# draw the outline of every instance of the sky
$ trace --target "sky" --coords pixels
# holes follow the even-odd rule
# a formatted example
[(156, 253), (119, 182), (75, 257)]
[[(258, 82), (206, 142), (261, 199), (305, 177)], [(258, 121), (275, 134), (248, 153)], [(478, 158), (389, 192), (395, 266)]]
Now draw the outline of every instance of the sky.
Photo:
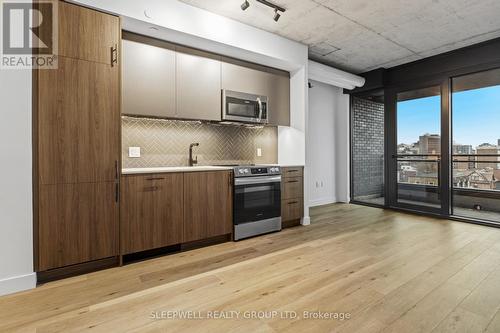
[[(496, 145), (500, 135), (500, 86), (494, 86), (485, 88), (453, 93), (452, 102), (453, 142), (461, 144), (470, 144), (474, 148), (483, 143), (487, 142)], [(402, 102), (398, 102), (397, 108), (398, 112), (398, 143), (405, 143), (409, 144), (419, 141), (419, 136), (426, 133), (435, 134), (440, 134), (440, 96), (429, 97), (406, 101)]]

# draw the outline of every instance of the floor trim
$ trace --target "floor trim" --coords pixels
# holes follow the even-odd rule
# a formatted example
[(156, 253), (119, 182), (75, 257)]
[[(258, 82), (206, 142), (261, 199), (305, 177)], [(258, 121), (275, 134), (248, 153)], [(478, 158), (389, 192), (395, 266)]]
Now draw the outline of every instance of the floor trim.
[(309, 207), (314, 207), (319, 206), (336, 203), (337, 201), (335, 197), (325, 197), (323, 198), (312, 200), (309, 201)]
[(21, 275), (0, 280), (0, 296), (1, 296), (18, 292), (35, 288), (36, 286), (36, 273), (31, 273), (29, 274)]

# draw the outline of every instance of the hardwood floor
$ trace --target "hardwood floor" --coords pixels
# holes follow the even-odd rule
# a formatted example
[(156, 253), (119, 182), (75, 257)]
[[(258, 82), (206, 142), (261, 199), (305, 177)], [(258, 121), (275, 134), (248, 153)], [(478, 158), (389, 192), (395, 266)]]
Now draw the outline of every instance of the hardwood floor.
[[(228, 332), (449, 332), (453, 331), (482, 332), (500, 332), (500, 229), (411, 215), (361, 206), (339, 204), (316, 208), (311, 211), (312, 226), (288, 229), (281, 232), (238, 242), (232, 242), (176, 254), (47, 284), (33, 290), (0, 298), (0, 332), (9, 332)], [(218, 311), (240, 311), (240, 319), (168, 319), (169, 311), (195, 311), (178, 313), (205, 317)], [(303, 319), (303, 311), (348, 314), (350, 319)], [(277, 317), (258, 319), (241, 318), (253, 314), (245, 311), (279, 311)], [(279, 316), (292, 313), (296, 310), (297, 318), (283, 318)]]

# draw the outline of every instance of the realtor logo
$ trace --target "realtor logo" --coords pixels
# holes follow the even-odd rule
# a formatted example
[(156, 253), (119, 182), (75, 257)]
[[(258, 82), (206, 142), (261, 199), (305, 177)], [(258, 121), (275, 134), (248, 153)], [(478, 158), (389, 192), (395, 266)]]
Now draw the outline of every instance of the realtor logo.
[(3, 69), (31, 69), (35, 68), (44, 69), (53, 69), (57, 68), (57, 43), (58, 39), (57, 10), (57, 1), (45, 0), (34, 1), (24, 0), (0, 0), (2, 4), (1, 7), (1, 67)]

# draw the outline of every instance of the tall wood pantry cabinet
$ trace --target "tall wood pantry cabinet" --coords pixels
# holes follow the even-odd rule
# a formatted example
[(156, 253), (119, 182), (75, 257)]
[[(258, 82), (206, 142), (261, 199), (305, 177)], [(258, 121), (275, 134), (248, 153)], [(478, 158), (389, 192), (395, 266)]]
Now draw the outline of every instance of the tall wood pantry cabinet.
[(120, 65), (119, 56), (121, 36), (120, 19), (115, 16), (60, 1), (58, 5), (58, 68), (53, 70), (33, 70), (34, 202), (34, 227), (35, 271), (46, 272), (101, 259), (116, 257), (119, 252), (119, 218), (120, 140)]

